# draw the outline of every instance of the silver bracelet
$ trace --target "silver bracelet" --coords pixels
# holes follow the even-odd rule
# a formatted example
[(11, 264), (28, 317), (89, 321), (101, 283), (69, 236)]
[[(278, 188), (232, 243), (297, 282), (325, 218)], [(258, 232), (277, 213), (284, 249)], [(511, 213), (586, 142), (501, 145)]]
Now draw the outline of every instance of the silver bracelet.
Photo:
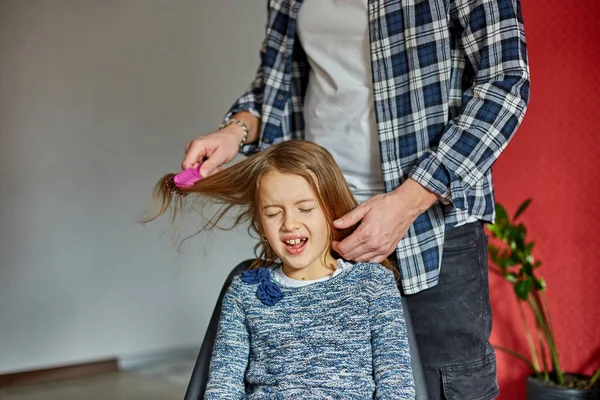
[(248, 137), (249, 131), (247, 126), (243, 121), (233, 118), (231, 118), (219, 126), (218, 130), (221, 130), (226, 127), (230, 125), (235, 124), (241, 127), (244, 131), (244, 135), (242, 139), (239, 147), (241, 148), (245, 143)]

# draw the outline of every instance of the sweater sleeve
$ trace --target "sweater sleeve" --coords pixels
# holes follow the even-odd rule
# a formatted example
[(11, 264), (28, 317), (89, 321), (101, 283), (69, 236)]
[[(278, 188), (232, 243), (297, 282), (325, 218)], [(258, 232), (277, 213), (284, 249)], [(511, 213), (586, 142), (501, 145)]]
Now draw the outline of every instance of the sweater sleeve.
[(245, 375), (249, 354), (249, 334), (244, 311), (241, 302), (241, 287), (242, 283), (239, 277), (235, 277), (223, 299), (221, 314), (210, 366), (207, 387), (204, 400), (229, 399), (244, 399), (246, 395), (245, 388)]
[(381, 266), (376, 266), (368, 288), (369, 298), (369, 313), (371, 329), (371, 341), (373, 356), (373, 366), (376, 389), (375, 399), (387, 400), (396, 399), (415, 399), (415, 392), (405, 320), (399, 291), (392, 272)]

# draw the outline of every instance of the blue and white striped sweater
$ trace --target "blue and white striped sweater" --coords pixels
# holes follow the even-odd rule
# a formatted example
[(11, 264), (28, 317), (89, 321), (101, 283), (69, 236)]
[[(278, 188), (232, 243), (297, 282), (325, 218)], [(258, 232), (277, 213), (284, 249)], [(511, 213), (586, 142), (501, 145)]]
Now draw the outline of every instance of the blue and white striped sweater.
[(380, 264), (359, 264), (328, 280), (297, 288), (281, 287), (284, 297), (273, 306), (267, 306), (255, 297), (258, 284), (244, 283), (239, 277), (235, 277), (224, 298), (222, 312), (211, 364), (205, 399), (292, 399), (296, 400), (307, 399), (414, 399), (414, 388), (406, 330), (399, 292), (391, 272)]

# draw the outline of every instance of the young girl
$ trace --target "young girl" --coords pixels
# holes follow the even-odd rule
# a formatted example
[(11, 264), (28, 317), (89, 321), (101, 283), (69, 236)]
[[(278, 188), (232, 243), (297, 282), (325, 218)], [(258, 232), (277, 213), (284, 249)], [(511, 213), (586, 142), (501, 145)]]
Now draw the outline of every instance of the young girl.
[(159, 216), (172, 207), (174, 217), (191, 198), (183, 198), (191, 193), (199, 193), (223, 205), (223, 209), (207, 226), (214, 227), (223, 216), (236, 207), (242, 207), (235, 223), (249, 221), (252, 230), (262, 239), (257, 246), (258, 258), (251, 268), (234, 279), (225, 296), (211, 363), (205, 399), (414, 399), (414, 386), (405, 324), (400, 297), (391, 266), (369, 263), (354, 264), (341, 259), (331, 248), (332, 240), (341, 240), (353, 230), (338, 231), (333, 226), (333, 221), (353, 209), (356, 203), (337, 164), (326, 150), (311, 142), (287, 141), (278, 144), (201, 181), (196, 170), (167, 175), (158, 182), (154, 195), (161, 204)]

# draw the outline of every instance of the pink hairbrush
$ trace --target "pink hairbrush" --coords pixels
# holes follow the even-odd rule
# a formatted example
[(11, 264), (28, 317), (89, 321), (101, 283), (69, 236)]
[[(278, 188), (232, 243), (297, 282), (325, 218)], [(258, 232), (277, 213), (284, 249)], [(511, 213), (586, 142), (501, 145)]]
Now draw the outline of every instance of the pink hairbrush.
[(201, 164), (198, 165), (198, 166), (186, 169), (180, 172), (172, 178), (167, 180), (165, 184), (170, 193), (175, 196), (180, 198), (184, 198), (188, 196), (189, 192), (182, 191), (192, 186), (196, 183), (202, 179), (200, 172), (199, 173)]

